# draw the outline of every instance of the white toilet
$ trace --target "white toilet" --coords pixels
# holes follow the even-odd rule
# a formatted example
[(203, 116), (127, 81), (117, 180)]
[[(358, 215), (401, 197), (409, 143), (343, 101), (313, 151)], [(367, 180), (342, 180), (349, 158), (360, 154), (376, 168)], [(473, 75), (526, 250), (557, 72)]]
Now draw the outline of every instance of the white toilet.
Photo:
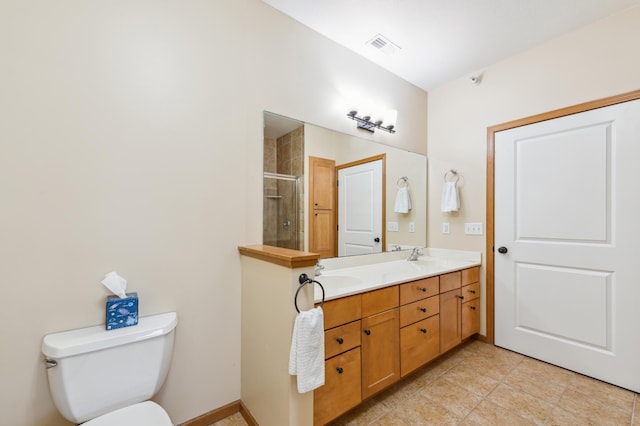
[(161, 314), (139, 318), (138, 325), (109, 331), (103, 325), (67, 331), (44, 336), (42, 351), (45, 355), (50, 391), (56, 407), (63, 416), (70, 421), (85, 426), (129, 425), (142, 426), (173, 426), (172, 422), (165, 410), (157, 404), (148, 400), (160, 389), (167, 375), (171, 361), (177, 317), (175, 312)]

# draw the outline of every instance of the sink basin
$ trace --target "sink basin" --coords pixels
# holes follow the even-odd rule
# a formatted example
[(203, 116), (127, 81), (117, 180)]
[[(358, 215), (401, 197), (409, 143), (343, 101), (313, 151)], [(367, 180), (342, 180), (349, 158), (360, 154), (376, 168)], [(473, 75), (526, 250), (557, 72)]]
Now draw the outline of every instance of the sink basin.
[(351, 285), (355, 285), (359, 284), (363, 282), (362, 280), (354, 276), (338, 275), (322, 275), (316, 278), (323, 286), (327, 287), (336, 288), (347, 287)]

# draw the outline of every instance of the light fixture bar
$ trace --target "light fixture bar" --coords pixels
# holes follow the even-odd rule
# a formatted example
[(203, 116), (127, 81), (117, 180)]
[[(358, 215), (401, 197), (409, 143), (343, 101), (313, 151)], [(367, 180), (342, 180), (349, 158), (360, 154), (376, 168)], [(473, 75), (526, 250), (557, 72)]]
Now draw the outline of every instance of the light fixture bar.
[(377, 129), (381, 129), (390, 133), (395, 133), (394, 125), (382, 126), (383, 122), (381, 121), (372, 122), (370, 116), (365, 116), (361, 117), (357, 115), (357, 111), (350, 111), (347, 115), (347, 117), (357, 122), (357, 127), (368, 131), (372, 133)]

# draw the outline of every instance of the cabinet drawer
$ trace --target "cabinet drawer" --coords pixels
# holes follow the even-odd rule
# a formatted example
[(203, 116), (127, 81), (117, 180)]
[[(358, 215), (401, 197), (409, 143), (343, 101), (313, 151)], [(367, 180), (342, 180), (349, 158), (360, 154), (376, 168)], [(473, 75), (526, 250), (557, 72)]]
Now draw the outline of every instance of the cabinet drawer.
[(480, 284), (481, 283), (478, 282), (462, 287), (462, 291), (463, 301), (467, 302), (475, 299), (479, 298), (480, 292)]
[(457, 288), (461, 288), (461, 271), (457, 271), (451, 273), (440, 275), (440, 293), (444, 293)]
[(362, 317), (361, 295), (359, 294), (353, 296), (345, 297), (325, 302), (322, 307), (324, 315), (324, 326), (325, 330), (357, 320)]
[(360, 320), (325, 331), (325, 359), (330, 358), (340, 353), (344, 352), (360, 345), (360, 337), (361, 323)]
[(480, 281), (479, 280), (479, 271), (480, 267), (478, 265), (477, 267), (469, 268), (461, 271), (461, 285), (466, 285)]
[(439, 316), (436, 315), (405, 327), (400, 330), (401, 362), (401, 375), (404, 376), (439, 355), (440, 351), (439, 320)]
[(434, 277), (432, 277), (411, 282), (400, 285), (400, 305), (402, 305), (439, 294), (439, 276)]
[(347, 352), (329, 359), (325, 363), (325, 384), (314, 391), (314, 425), (323, 425), (359, 404), (362, 400), (361, 395), (361, 349), (358, 347)]
[(400, 307), (400, 328), (405, 326), (439, 313), (439, 296), (434, 296), (429, 298), (417, 301)]
[(397, 307), (399, 304), (399, 294), (398, 285), (388, 287), (368, 292), (362, 294), (362, 317), (366, 317), (378, 313)]
[(463, 303), (462, 306), (461, 318), (462, 325), (461, 338), (466, 339), (474, 334), (479, 332), (480, 320), (480, 301), (481, 300), (477, 299), (472, 301)]

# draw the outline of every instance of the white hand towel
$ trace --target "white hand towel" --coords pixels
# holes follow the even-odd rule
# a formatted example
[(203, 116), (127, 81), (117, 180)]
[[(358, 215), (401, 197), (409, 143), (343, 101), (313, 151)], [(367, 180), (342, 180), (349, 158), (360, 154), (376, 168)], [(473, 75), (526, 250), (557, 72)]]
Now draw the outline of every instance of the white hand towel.
[(456, 182), (445, 182), (444, 184), (441, 203), (441, 212), (452, 212), (460, 210), (460, 202)]
[(324, 329), (323, 310), (319, 307), (306, 311), (300, 312), (295, 321), (290, 352), (289, 367), (289, 375), (297, 375), (297, 387), (299, 393), (305, 393), (324, 385), (325, 381), (324, 346)]
[(411, 202), (409, 193), (406, 187), (402, 187), (398, 189), (398, 190), (395, 202), (395, 206), (394, 211), (398, 213), (408, 213), (411, 209)]

